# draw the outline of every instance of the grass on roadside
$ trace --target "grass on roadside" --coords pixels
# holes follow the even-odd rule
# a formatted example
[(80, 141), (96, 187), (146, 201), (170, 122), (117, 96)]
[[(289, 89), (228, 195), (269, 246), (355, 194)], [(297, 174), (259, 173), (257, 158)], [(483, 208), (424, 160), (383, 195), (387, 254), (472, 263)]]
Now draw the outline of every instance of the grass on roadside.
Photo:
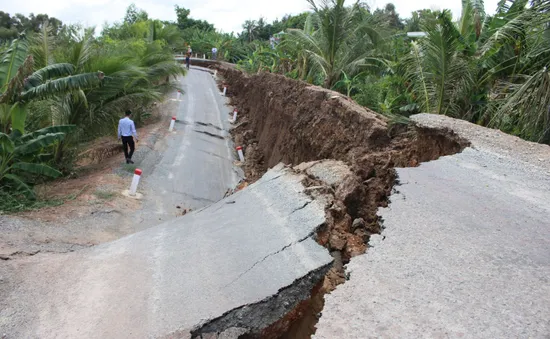
[(61, 199), (34, 199), (36, 200), (29, 199), (22, 195), (18, 196), (12, 196), (11, 194), (4, 192), (0, 192), (0, 214), (9, 213), (14, 213), (43, 208), (44, 207), (58, 206), (63, 204), (65, 200)]
[(95, 191), (94, 194), (97, 198), (105, 200), (109, 200), (115, 197), (115, 192), (112, 191), (100, 190), (99, 189)]
[(133, 164), (123, 164), (122, 169), (123, 167), (123, 170), (133, 174), (135, 170), (137, 167), (137, 165)]
[(66, 202), (76, 199), (88, 186), (86, 186), (79, 191), (65, 196), (50, 199), (46, 198), (29, 199), (23, 195), (10, 193), (0, 190), (0, 215), (3, 214), (15, 213), (39, 209), (47, 207), (53, 207), (62, 205)]

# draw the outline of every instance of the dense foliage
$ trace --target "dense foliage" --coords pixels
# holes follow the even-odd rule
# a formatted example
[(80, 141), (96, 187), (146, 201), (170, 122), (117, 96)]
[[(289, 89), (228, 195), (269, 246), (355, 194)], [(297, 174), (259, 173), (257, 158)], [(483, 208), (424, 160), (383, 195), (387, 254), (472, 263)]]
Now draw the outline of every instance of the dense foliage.
[[(401, 20), (392, 4), (373, 11), (360, 3), (346, 5), (345, 0), (308, 0), (313, 8), (300, 29), (287, 28), (280, 44), (272, 49), (267, 42), (255, 42), (255, 47), (240, 63), (241, 67), (250, 72), (266, 71), (279, 73), (339, 91), (352, 97), (359, 103), (381, 113), (396, 117), (422, 112), (443, 114), (502, 130), (537, 142), (550, 143), (550, 2), (537, 0), (501, 0), (494, 15), (486, 15), (483, 0), (464, 0), (461, 16), (456, 22), (448, 10), (439, 11), (423, 10), (412, 13), (411, 19)], [(250, 39), (249, 25), (245, 24), (242, 36)]]
[(550, 2), (542, 0), (500, 0), (494, 15), (486, 15), (483, 0), (464, 0), (460, 18), (455, 19), (449, 11), (419, 10), (403, 21), (392, 4), (372, 11), (365, 3), (348, 3), (344, 0), (307, 0), (311, 6), (310, 12), (287, 16), (269, 23), (263, 18), (244, 21), (241, 32), (222, 33), (207, 21), (193, 18), (189, 9), (175, 5), (176, 22), (152, 20), (146, 12), (131, 4), (121, 21), (104, 26), (100, 35), (78, 25), (66, 25), (57, 19), (44, 14), (25, 16), (0, 12), (0, 188), (32, 198), (32, 185), (46, 177), (57, 177), (67, 171), (79, 146), (97, 137), (115, 134), (117, 119), (125, 109), (133, 109), (138, 125), (147, 114), (150, 104), (159, 100), (171, 87), (169, 77), (184, 74), (184, 69), (173, 61), (173, 54), (185, 51), (190, 45), (195, 53), (209, 57), (212, 47), (218, 48), (218, 59), (236, 63), (241, 69), (253, 73), (263, 71), (278, 73), (338, 91), (351, 97), (360, 104), (401, 121), (413, 113), (426, 112), (447, 115), (502, 130), (536, 142), (550, 143)]
[[(36, 30), (28, 28), (0, 47), (0, 189), (4, 192), (11, 192), (11, 199), (19, 194), (26, 200), (35, 196), (31, 185), (50, 177), (55, 178), (70, 170), (81, 145), (98, 137), (109, 135), (115, 137), (117, 123), (125, 110), (132, 109), (137, 125), (148, 115), (153, 103), (162, 100), (163, 95), (173, 88), (169, 77), (185, 74), (184, 68), (173, 60), (173, 49), (183, 41), (177, 26), (148, 19), (147, 14), (130, 6), (123, 22), (106, 28), (100, 36), (96, 36), (93, 29), (84, 29), (76, 25), (59, 27), (51, 24), (49, 20), (43, 21)], [(2, 194), (3, 199), (9, 196)]]

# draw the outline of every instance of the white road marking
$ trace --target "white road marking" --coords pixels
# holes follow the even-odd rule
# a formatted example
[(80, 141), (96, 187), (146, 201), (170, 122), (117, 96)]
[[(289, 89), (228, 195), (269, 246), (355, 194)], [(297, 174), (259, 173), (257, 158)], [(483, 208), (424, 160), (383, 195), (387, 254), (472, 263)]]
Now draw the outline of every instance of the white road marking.
[(187, 149), (190, 144), (188, 137), (191, 127), (194, 123), (195, 107), (195, 98), (192, 91), (191, 86), (188, 86), (186, 93), (187, 99), (186, 103), (187, 105), (186, 116), (182, 118), (185, 119), (189, 124), (185, 124), (183, 138), (172, 166), (175, 167), (179, 167), (185, 157), (185, 153)]

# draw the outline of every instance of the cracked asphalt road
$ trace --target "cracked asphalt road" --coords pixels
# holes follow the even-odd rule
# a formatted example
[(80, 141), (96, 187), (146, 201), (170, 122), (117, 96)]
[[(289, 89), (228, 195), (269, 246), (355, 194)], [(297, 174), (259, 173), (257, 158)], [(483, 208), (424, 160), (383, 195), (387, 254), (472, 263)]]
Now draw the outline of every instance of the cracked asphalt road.
[[(220, 96), (210, 73), (193, 68), (182, 82), (185, 92), (178, 112), (176, 129), (140, 162), (140, 167), (146, 169), (141, 190), (145, 195), (144, 208), (132, 217), (136, 224), (135, 230), (144, 230), (107, 243), (69, 253), (29, 256), (7, 261), (0, 273), (0, 282), (3, 286), (0, 304), (0, 333), (6, 338), (153, 338), (169, 336), (188, 337), (193, 329), (200, 332), (203, 324), (210, 324), (210, 329), (244, 321), (246, 325), (261, 328), (272, 323), (309, 295), (312, 287), (321, 279), (333, 260), (325, 249), (312, 238), (315, 230), (325, 222), (325, 206), (305, 194), (301, 176), (281, 166), (269, 172), (259, 181), (224, 199), (224, 193), (238, 182), (239, 170), (234, 167), (224, 98)], [(183, 208), (195, 210), (182, 217), (176, 218)]]
[(144, 221), (155, 224), (160, 220), (167, 220), (186, 209), (196, 210), (220, 200), (228, 189), (236, 187), (243, 172), (233, 164), (234, 160), (232, 152), (233, 145), (229, 133), (230, 124), (228, 120), (228, 113), (232, 110), (225, 105), (225, 98), (220, 95), (212, 75), (205, 69), (194, 67), (181, 80), (181, 86), (184, 91), (177, 111), (174, 131), (162, 141), (161, 149), (144, 159), (142, 166), (147, 170), (152, 169), (150, 173), (145, 173), (143, 183), (147, 195), (142, 214)]
[[(122, 201), (115, 209), (99, 207), (90, 214), (80, 211), (71, 218), (67, 217), (63, 222), (51, 222), (15, 216), (0, 215), (0, 259), (8, 259), (38, 253), (61, 253), (115, 239), (140, 231), (182, 214), (183, 209), (196, 209), (201, 208), (221, 199), (229, 188), (234, 188), (243, 175), (241, 169), (233, 166), (232, 145), (228, 132), (229, 128), (228, 113), (233, 110), (225, 105), (225, 98), (219, 95), (215, 82), (211, 74), (205, 69), (193, 67), (186, 77), (180, 77), (180, 85), (186, 91), (176, 106), (173, 102), (164, 103), (162, 115), (166, 117), (166, 125), (146, 136), (142, 136), (134, 157), (137, 166), (144, 171), (139, 189), (144, 195), (142, 208), (136, 212)], [(165, 136), (170, 114), (175, 114), (178, 120), (175, 132)], [(129, 173), (121, 167), (114, 171), (128, 178), (123, 180), (130, 181)], [(3, 271), (4, 267), (0, 266), (0, 276), (10, 274)]]
[[(35, 278), (18, 281), (4, 303), (9, 306), (0, 311), (0, 333), (6, 333), (6, 338), (157, 338), (177, 333), (179, 337), (187, 337), (191, 329), (237, 309), (247, 315), (238, 319), (247, 324), (271, 324), (303, 298), (307, 298), (312, 287), (321, 278), (332, 263), (332, 259), (326, 250), (312, 239), (313, 232), (325, 222), (325, 206), (307, 195), (301, 182), (304, 177), (280, 165), (251, 186), (205, 208), (115, 241), (75, 252), (53, 256), (36, 256), (28, 258), (18, 266), (23, 276)], [(272, 298), (285, 288), (293, 288), (288, 297)]]
[(326, 302), (315, 335), (317, 339), (355, 338), (550, 338), (550, 163), (544, 160), (550, 155), (550, 147), (527, 142), (503, 133), (439, 115), (422, 114), (411, 118), (423, 126), (448, 127), (473, 143), (461, 153), (422, 164), (418, 167), (398, 169), (400, 183), (388, 207), (380, 210), (385, 228), (381, 236), (373, 236), (366, 254), (353, 258), (347, 266), (350, 279), (324, 298)]

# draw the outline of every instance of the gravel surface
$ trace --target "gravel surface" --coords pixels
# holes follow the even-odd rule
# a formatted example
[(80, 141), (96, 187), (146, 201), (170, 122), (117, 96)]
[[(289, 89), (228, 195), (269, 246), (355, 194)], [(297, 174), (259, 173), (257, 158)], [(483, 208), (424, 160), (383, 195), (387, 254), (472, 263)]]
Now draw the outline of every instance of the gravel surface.
[(410, 118), (420, 126), (435, 128), (449, 128), (462, 137), (470, 141), (473, 148), (484, 151), (489, 153), (493, 153), (497, 156), (502, 157), (508, 156), (521, 161), (550, 171), (550, 146), (533, 142), (529, 142), (517, 137), (505, 133), (499, 130), (486, 128), (466, 121), (447, 117), (442, 115), (428, 114), (417, 114)]
[(385, 228), (381, 236), (372, 237), (368, 252), (351, 260), (347, 267), (351, 279), (325, 297), (326, 303), (314, 338), (548, 338), (550, 330), (550, 179), (548, 168), (549, 147), (526, 142), (502, 133), (445, 117), (421, 114), (412, 118), (423, 126), (436, 127), (449, 127), (472, 142), (472, 148), (466, 148), (462, 153), (423, 164), (415, 168), (398, 169), (400, 183), (389, 207), (380, 210)]

